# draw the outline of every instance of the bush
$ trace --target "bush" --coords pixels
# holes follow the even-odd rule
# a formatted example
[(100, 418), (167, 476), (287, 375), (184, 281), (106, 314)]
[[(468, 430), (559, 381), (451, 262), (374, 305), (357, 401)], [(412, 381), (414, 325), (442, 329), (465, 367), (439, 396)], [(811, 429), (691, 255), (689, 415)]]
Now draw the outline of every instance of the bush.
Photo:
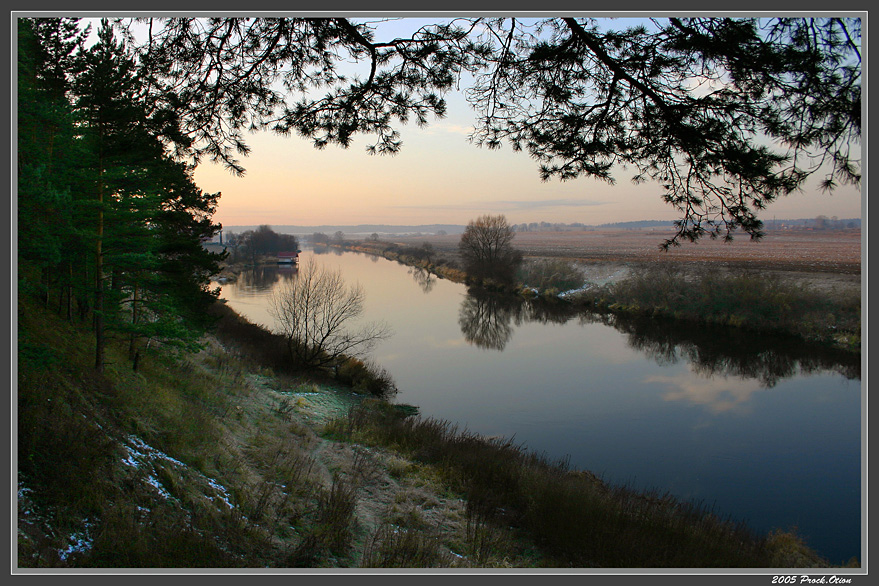
[(787, 281), (776, 275), (750, 272), (735, 273), (710, 271), (688, 274), (675, 267), (660, 265), (633, 272), (629, 277), (608, 286), (600, 294), (606, 295), (606, 304), (612, 308), (651, 315), (665, 315), (697, 322), (719, 324), (754, 329), (784, 331), (809, 339), (830, 339), (839, 331), (860, 332), (860, 298), (856, 295), (849, 297), (827, 294), (797, 282)]
[(539, 259), (529, 261), (523, 264), (518, 273), (518, 279), (521, 284), (530, 288), (535, 288), (542, 293), (554, 290), (558, 292), (581, 288), (584, 283), (584, 275), (574, 263), (558, 259)]
[(372, 363), (353, 358), (348, 358), (336, 370), (336, 379), (352, 387), (356, 391), (367, 393), (376, 397), (387, 398), (394, 395), (398, 390), (391, 376), (386, 369), (379, 367)]
[(432, 535), (416, 530), (383, 524), (371, 535), (366, 544), (360, 566), (366, 568), (416, 568), (449, 567), (455, 565), (451, 555), (443, 551), (439, 539)]

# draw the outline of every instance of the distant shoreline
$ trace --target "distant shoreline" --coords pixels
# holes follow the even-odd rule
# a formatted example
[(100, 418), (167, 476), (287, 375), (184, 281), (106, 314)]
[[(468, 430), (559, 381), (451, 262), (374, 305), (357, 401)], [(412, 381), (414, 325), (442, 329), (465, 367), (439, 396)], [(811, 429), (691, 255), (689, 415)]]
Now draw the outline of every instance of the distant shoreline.
[[(312, 225), (269, 224), (275, 232), (286, 234), (305, 235), (320, 233), (332, 235), (339, 231), (348, 236), (359, 236), (375, 234), (384, 235), (436, 235), (444, 232), (448, 234), (462, 234), (466, 226), (462, 224), (448, 224), (437, 223), (414, 225), (370, 224), (340, 225)], [(580, 223), (557, 223), (543, 222), (521, 223), (513, 225), (517, 232), (534, 231), (598, 230), (617, 229), (673, 228), (673, 220), (639, 220), (591, 225)], [(815, 229), (821, 220), (831, 224), (830, 229), (863, 228), (862, 218), (846, 218), (842, 219), (826, 218), (802, 218), (800, 219), (779, 219), (765, 220), (764, 225), (766, 230), (809, 228)], [(240, 233), (258, 228), (258, 224), (252, 225), (227, 225), (222, 229), (228, 233)]]

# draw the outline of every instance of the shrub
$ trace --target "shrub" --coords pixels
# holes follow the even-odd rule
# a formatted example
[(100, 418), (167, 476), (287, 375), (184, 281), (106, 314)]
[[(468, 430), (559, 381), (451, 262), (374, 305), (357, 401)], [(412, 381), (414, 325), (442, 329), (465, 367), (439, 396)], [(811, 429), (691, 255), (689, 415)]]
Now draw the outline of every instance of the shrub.
[(566, 291), (582, 287), (584, 283), (584, 275), (574, 263), (559, 259), (535, 259), (524, 263), (518, 273), (518, 280), (524, 286), (535, 288), (542, 293), (552, 290), (559, 291)]
[(335, 474), (330, 489), (321, 489), (318, 498), (315, 523), (306, 529), (301, 540), (288, 556), (286, 564), (292, 567), (318, 567), (322, 561), (331, 556), (344, 556), (348, 554), (352, 544), (353, 536), (352, 530), (356, 503), (355, 489)]
[(369, 362), (365, 362), (356, 358), (348, 358), (336, 369), (336, 376), (337, 380), (353, 387), (355, 391), (366, 393), (378, 397), (387, 398), (393, 396), (398, 390), (391, 376), (387, 370)]
[(383, 524), (371, 535), (366, 544), (360, 566), (366, 568), (416, 568), (449, 567), (454, 563), (451, 555), (442, 550), (440, 542), (434, 535), (417, 530)]
[(749, 272), (727, 272), (707, 271), (687, 274), (675, 267), (659, 265), (632, 272), (628, 278), (609, 285), (601, 292), (593, 293), (593, 297), (603, 294), (609, 307), (632, 312), (653, 315), (666, 315), (697, 322), (711, 323), (756, 329), (786, 331), (806, 338), (831, 339), (839, 331), (860, 332), (860, 299), (857, 295), (849, 297), (827, 294), (802, 284), (785, 280), (777, 275)]

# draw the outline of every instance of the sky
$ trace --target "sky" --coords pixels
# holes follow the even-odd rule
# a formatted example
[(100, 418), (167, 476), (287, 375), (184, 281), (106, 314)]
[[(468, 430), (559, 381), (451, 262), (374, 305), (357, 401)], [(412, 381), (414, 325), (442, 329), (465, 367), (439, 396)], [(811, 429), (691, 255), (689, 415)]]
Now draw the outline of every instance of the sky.
[[(447, 93), (448, 115), (442, 120), (431, 120), (425, 129), (412, 124), (398, 126), (404, 145), (395, 156), (367, 154), (366, 148), (371, 136), (357, 137), (348, 149), (331, 145), (322, 150), (314, 149), (309, 140), (293, 135), (284, 138), (264, 131), (247, 137), (252, 154), (241, 159), (247, 173), (242, 177), (234, 176), (218, 164), (203, 162), (195, 172), (195, 181), (204, 192), (222, 192), (215, 220), (225, 225), (343, 225), (366, 224), (410, 225), (442, 223), (463, 224), (482, 214), (504, 214), (511, 223), (552, 222), (596, 224), (643, 220), (676, 220), (677, 212), (661, 200), (662, 189), (654, 182), (634, 186), (625, 171), (617, 170), (614, 185), (586, 177), (562, 183), (557, 179), (541, 181), (537, 162), (524, 152), (514, 153), (506, 143), (500, 150), (479, 149), (466, 138), (477, 118), (460, 92)], [(811, 187), (802, 192), (778, 200), (761, 213), (762, 220), (808, 218), (820, 215), (843, 218), (861, 217), (862, 201), (858, 190), (843, 187), (829, 195)], [(405, 20), (392, 26), (406, 26)]]

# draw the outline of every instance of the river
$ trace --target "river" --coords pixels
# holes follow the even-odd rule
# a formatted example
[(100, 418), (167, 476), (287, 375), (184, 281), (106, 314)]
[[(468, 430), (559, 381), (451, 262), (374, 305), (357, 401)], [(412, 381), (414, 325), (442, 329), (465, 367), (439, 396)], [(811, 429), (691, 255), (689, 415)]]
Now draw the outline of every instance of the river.
[[(299, 263), (312, 261), (341, 270), (349, 283), (359, 282), (367, 292), (363, 321), (383, 321), (394, 334), (377, 345), (369, 357), (390, 372), (400, 390), (394, 401), (417, 405), (422, 415), (453, 422), (460, 427), (487, 436), (503, 436), (554, 459), (569, 458), (571, 467), (591, 470), (608, 482), (670, 493), (680, 499), (697, 501), (724, 517), (744, 522), (759, 532), (794, 528), (807, 544), (836, 565), (856, 556), (861, 560), (861, 415), (863, 403), (859, 358), (817, 349), (782, 338), (748, 335), (728, 329), (710, 329), (571, 313), (562, 305), (530, 304), (500, 296), (468, 294), (467, 287), (385, 259), (357, 253), (304, 251)], [(222, 287), (221, 295), (233, 309), (254, 322), (271, 328), (275, 325), (266, 305), (271, 290), (287, 279), (295, 278), (296, 268), (261, 267)]]

